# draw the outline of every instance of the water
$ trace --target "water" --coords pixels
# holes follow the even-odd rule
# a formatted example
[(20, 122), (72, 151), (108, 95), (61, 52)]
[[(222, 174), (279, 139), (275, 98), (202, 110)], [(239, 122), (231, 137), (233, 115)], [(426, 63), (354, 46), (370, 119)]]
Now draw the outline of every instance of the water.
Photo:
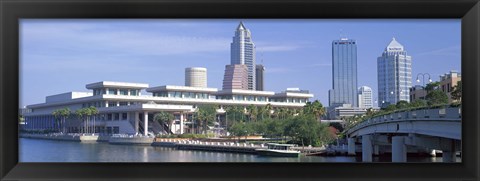
[[(176, 150), (172, 148), (168, 148), (147, 146), (119, 145), (113, 145), (106, 143), (86, 143), (62, 141), (46, 140), (23, 138), (19, 138), (20, 162), (361, 162), (361, 157), (351, 157), (341, 156), (331, 157), (309, 156), (302, 156), (297, 158), (277, 157), (265, 157), (249, 154), (198, 151), (180, 150)], [(410, 162), (442, 162), (441, 157), (415, 157), (407, 159)], [(374, 162), (390, 162), (390, 158), (382, 157), (374, 157)]]

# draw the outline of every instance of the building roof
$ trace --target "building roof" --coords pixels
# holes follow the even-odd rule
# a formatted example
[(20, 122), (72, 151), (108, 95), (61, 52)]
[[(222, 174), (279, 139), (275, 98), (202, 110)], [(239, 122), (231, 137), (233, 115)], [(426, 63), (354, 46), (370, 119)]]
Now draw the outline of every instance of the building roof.
[(234, 95), (232, 94), (239, 95), (250, 95), (267, 96), (271, 96), (275, 94), (274, 92), (268, 91), (261, 91), (251, 90), (233, 89), (225, 89), (227, 90), (222, 90), (217, 92), (217, 95)]
[(153, 92), (172, 91), (184, 91), (197, 92), (214, 93), (218, 91), (218, 89), (216, 88), (209, 88), (199, 87), (181, 86), (169, 85), (165, 85), (163, 86), (151, 87), (146, 89), (147, 92)]
[(396, 40), (395, 38), (392, 38), (391, 42), (389, 44), (386, 48), (386, 51), (402, 51), (404, 50), (404, 46), (402, 45), (397, 41)]
[(148, 84), (140, 83), (136, 83), (120, 82), (104, 81), (100, 81), (102, 82), (98, 82), (85, 85), (87, 89), (104, 88), (127, 88), (140, 89), (144, 89), (149, 87), (149, 85)]
[(237, 30), (245, 30), (246, 29), (242, 21), (240, 21), (239, 26), (238, 24)]
[(275, 98), (281, 98), (285, 97), (285, 98), (289, 97), (302, 98), (313, 98), (314, 96), (313, 94), (297, 92), (282, 92), (280, 93), (276, 93), (272, 96), (270, 97)]

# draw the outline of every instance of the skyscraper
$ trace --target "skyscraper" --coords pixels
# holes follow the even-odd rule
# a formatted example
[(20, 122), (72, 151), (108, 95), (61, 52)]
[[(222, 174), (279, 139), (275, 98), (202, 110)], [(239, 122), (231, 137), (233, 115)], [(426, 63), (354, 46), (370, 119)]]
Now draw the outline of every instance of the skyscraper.
[(259, 64), (257, 64), (256, 67), (256, 90), (261, 91), (265, 90), (264, 89), (264, 75), (265, 67), (263, 65)]
[(198, 67), (190, 67), (185, 69), (185, 86), (198, 87), (207, 87), (207, 70), (206, 68)]
[(411, 76), (412, 70), (411, 68), (412, 64), (412, 60), (411, 56), (408, 56), (406, 51), (404, 50), (404, 46), (397, 42), (394, 37), (389, 44), (385, 49), (381, 57), (378, 57), (377, 61), (378, 93), (378, 99), (380, 107), (385, 107), (391, 104), (395, 104), (399, 101), (403, 100), (409, 102), (409, 89), (413, 83), (411, 82), (412, 74)]
[(373, 106), (373, 95), (372, 90), (370, 87), (366, 86), (363, 86), (358, 89), (358, 102), (359, 106), (357, 107), (364, 108), (372, 108)]
[(248, 70), (246, 65), (236, 64), (234, 65), (226, 65), (225, 70), (224, 78), (223, 81), (223, 85), (222, 89), (224, 90), (239, 89), (248, 89)]
[(357, 50), (356, 41), (345, 38), (341, 38), (340, 40), (334, 40), (332, 43), (332, 89), (329, 90), (329, 107), (335, 107), (340, 106), (344, 104), (351, 104), (353, 108), (358, 106), (357, 89)]
[(239, 64), (243, 64), (247, 66), (248, 70), (248, 89), (252, 90), (256, 90), (256, 76), (255, 67), (256, 63), (255, 58), (255, 46), (252, 40), (250, 31), (244, 26), (241, 21), (235, 32), (235, 36), (233, 37), (233, 41), (231, 44), (231, 65)]

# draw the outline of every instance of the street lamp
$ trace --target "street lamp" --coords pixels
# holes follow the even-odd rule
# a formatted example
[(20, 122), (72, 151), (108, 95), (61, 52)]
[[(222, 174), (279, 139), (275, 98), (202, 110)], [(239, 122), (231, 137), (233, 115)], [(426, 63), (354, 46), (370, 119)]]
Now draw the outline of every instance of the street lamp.
[(426, 73), (421, 73), (417, 74), (417, 76), (416, 81), (419, 82), (420, 82), (419, 76), (422, 76), (423, 83), (423, 87), (425, 87), (425, 75), (428, 75), (428, 81), (431, 82), (432, 82), (432, 80), (430, 76), (430, 74)]

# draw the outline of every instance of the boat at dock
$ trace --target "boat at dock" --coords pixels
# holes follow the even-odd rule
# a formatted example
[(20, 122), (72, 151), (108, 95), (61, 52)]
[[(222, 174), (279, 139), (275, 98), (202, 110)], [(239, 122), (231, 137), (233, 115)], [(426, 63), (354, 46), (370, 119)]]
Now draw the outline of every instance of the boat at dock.
[(290, 149), (296, 145), (290, 144), (283, 144), (271, 143), (267, 143), (267, 146), (269, 146), (265, 149), (255, 149), (256, 153), (261, 156), (268, 156), (287, 157), (297, 157), (300, 155), (300, 151)]

